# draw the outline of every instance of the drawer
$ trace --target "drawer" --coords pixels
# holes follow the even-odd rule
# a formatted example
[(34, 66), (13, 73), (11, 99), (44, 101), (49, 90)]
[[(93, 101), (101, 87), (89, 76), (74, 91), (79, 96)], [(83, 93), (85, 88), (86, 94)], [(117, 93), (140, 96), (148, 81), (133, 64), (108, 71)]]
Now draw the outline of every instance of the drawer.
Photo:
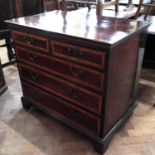
[(105, 64), (105, 52), (103, 51), (97, 51), (85, 48), (64, 43), (62, 43), (54, 41), (52, 42), (51, 40), (51, 45), (53, 48), (53, 55), (59, 57), (69, 60), (70, 60), (82, 63), (83, 64), (94, 66), (99, 68), (103, 68)]
[(19, 44), (33, 48), (40, 50), (45, 53), (49, 53), (49, 48), (48, 39), (46, 38), (31, 34), (27, 33), (20, 32), (16, 31), (13, 31), (12, 34), (13, 38), (15, 42), (15, 43), (19, 43)]
[(18, 59), (25, 62), (30, 63), (30, 64), (41, 68), (52, 73), (63, 77), (67, 79), (72, 80), (79, 83), (95, 89), (96, 90), (102, 91), (103, 89), (104, 74), (96, 71), (91, 70), (85, 67), (83, 67), (64, 61), (54, 58), (50, 58), (36, 53), (31, 50), (25, 49), (20, 47), (16, 47), (16, 51), (17, 59)]
[(63, 80), (59, 79), (58, 78), (47, 74), (42, 72), (37, 69), (33, 69), (29, 67), (22, 65), (21, 66), (20, 64), (21, 78), (30, 82), (45, 90), (54, 94), (65, 99), (70, 101), (74, 104), (84, 108), (97, 114), (98, 115), (102, 114), (101, 113), (102, 101), (102, 96), (95, 93), (89, 91), (85, 89), (81, 88)]
[(40, 90), (36, 88), (31, 85), (27, 84), (23, 82), (22, 84), (23, 88), (24, 97), (31, 101), (33, 103), (40, 106), (42, 108), (46, 109), (47, 111), (52, 113), (60, 117), (64, 120), (68, 122), (70, 122), (78, 127), (79, 127), (94, 135), (99, 135), (100, 125), (100, 119), (97, 117), (89, 113), (71, 105), (60, 99), (52, 95)]

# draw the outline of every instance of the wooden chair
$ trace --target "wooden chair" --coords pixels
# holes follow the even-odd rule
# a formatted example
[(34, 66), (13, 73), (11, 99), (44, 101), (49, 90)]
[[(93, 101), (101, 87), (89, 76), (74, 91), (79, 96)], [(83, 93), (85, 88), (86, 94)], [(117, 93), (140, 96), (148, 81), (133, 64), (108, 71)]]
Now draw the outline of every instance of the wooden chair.
[(60, 10), (60, 5), (59, 0), (43, 0), (44, 6), (44, 11), (49, 11), (56, 10)]
[(4, 20), (9, 19), (13, 17), (13, 11), (11, 5), (12, 5), (11, 0), (1, 0), (0, 3), (0, 16), (1, 14), (0, 19), (0, 40), (5, 40), (5, 43), (1, 45), (0, 46), (1, 47), (6, 47), (7, 49), (8, 60), (10, 61), (6, 62), (8, 63), (2, 64), (2, 68), (3, 67), (7, 66), (16, 62), (15, 59), (15, 55), (13, 47), (13, 43), (11, 39), (11, 37), (10, 30), (9, 30), (7, 25), (5, 24)]
[(150, 0), (150, 2), (149, 3), (145, 3), (144, 5), (143, 1), (144, 3), (144, 0), (140, 0), (137, 11), (135, 17), (136, 20), (139, 16), (142, 8), (143, 6), (145, 8), (144, 15), (145, 13), (144, 17), (145, 21), (147, 17), (150, 13), (153, 7), (155, 8), (155, 0)]
[[(143, 4), (143, 0), (140, 0), (140, 2), (135, 19), (139, 20), (140, 21), (147, 21), (151, 24), (150, 25), (147, 32), (147, 37), (145, 46), (145, 50), (143, 60), (143, 67), (151, 69), (155, 69), (155, 45), (154, 47), (155, 41), (155, 15), (152, 15), (152, 9), (154, 9), (155, 11), (155, 1), (153, 0), (152, 0), (148, 3), (147, 4)], [(143, 15), (139, 17), (140, 11), (143, 6), (145, 8), (144, 15)]]
[(43, 2), (43, 0), (0, 0), (0, 40), (5, 40), (5, 44), (1, 45), (0, 46), (1, 47), (6, 47), (7, 49), (7, 51), (9, 62), (2, 64), (2, 68), (3, 67), (7, 66), (16, 62), (15, 59), (15, 54), (13, 46), (13, 43), (11, 37), (10, 31), (8, 28), (7, 24), (5, 24), (5, 20), (17, 17), (26, 16), (35, 14), (40, 13), (44, 11)]
[(19, 17), (32, 15), (40, 13), (44, 11), (44, 0), (13, 0), (14, 2), (15, 3), (11, 6), (14, 7), (15, 17)]
[(61, 7), (62, 5), (61, 9), (63, 10), (67, 10), (67, 3), (72, 2), (77, 10), (79, 6), (79, 4), (82, 4), (87, 5), (89, 11), (90, 9), (91, 11), (91, 5), (96, 5), (96, 9), (102, 8), (101, 10), (104, 8), (114, 5), (115, 5), (115, 11), (117, 14), (119, 5), (119, 0), (114, 0), (108, 1), (110, 0), (104, 0), (104, 1), (102, 0), (102, 3), (101, 1), (93, 0), (62, 0), (62, 4)]

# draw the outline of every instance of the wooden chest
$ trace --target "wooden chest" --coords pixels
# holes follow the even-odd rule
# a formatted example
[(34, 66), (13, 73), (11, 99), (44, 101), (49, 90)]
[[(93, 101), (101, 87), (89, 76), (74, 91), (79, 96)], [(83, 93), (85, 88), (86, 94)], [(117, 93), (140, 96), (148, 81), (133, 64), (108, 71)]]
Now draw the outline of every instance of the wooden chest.
[(48, 13), (7, 21), (12, 31), (12, 35), (16, 45), (16, 53), (23, 92), (22, 102), (25, 108), (29, 108), (32, 106), (39, 108), (91, 138), (95, 144), (95, 149), (99, 152), (103, 152), (107, 147), (109, 141), (117, 130), (127, 119), (132, 112), (135, 106), (136, 88), (138, 81), (142, 58), (146, 31), (148, 24), (143, 22), (105, 18), (101, 19), (94, 16), (86, 16), (72, 12), (68, 13), (59, 11), (54, 11)]

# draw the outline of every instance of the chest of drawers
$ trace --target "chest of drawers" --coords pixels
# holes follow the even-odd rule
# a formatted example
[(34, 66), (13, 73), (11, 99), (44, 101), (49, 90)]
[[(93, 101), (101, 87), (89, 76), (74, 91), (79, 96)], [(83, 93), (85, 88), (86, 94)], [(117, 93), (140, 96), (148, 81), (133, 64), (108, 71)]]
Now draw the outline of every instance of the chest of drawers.
[(1, 59), (0, 62), (0, 96), (7, 88), (4, 77), (1, 64)]
[[(8, 21), (9, 26), (12, 30), (12, 35), (16, 45), (16, 54), (23, 92), (22, 102), (25, 109), (34, 106), (44, 111), (84, 134), (91, 138), (93, 140), (95, 148), (98, 152), (104, 152), (111, 138), (117, 130), (127, 119), (135, 107), (136, 87), (138, 80), (143, 52), (143, 46), (145, 42), (145, 34), (148, 24), (143, 22), (108, 19), (107, 18), (100, 20), (93, 17), (86, 18), (81, 15), (74, 14), (74, 12), (67, 13), (67, 19), (65, 12), (54, 12), (56, 11), (42, 14)], [(81, 19), (72, 21), (73, 19), (73, 15)], [(54, 20), (57, 19), (57, 24), (48, 20), (50, 19)]]

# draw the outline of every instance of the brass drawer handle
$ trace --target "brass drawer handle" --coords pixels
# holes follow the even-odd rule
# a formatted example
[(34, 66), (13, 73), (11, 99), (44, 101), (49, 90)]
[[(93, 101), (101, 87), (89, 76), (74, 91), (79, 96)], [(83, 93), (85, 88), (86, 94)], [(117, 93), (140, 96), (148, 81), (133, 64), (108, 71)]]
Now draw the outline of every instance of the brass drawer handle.
[(28, 59), (32, 61), (35, 61), (36, 60), (38, 56), (36, 55), (30, 54), (28, 51), (27, 55)]
[(82, 94), (83, 93), (79, 92), (78, 93), (74, 91), (71, 89), (70, 94), (70, 96), (76, 99), (81, 99), (82, 98)]
[(70, 113), (76, 120), (83, 121), (84, 118), (80, 115), (78, 114), (73, 110), (74, 111), (70, 111)]
[(50, 60), (48, 61), (49, 65), (53, 66), (55, 62), (53, 61), (55, 60)]
[(28, 36), (25, 36), (25, 42), (28, 44), (32, 44), (33, 43), (33, 39), (30, 35), (26, 35)]
[(31, 76), (33, 80), (37, 80), (39, 76), (38, 74), (32, 73), (31, 72)]
[(74, 71), (73, 67), (71, 67), (69, 68), (72, 75), (77, 78), (83, 78), (83, 77), (85, 73), (85, 72), (86, 71), (82, 70), (79, 72)]
[(33, 93), (31, 97), (35, 100), (43, 102), (44, 100), (44, 98), (35, 93)]
[(68, 55), (71, 56), (76, 57), (80, 57), (84, 54), (82, 52), (76, 49), (70, 48), (68, 48)]

